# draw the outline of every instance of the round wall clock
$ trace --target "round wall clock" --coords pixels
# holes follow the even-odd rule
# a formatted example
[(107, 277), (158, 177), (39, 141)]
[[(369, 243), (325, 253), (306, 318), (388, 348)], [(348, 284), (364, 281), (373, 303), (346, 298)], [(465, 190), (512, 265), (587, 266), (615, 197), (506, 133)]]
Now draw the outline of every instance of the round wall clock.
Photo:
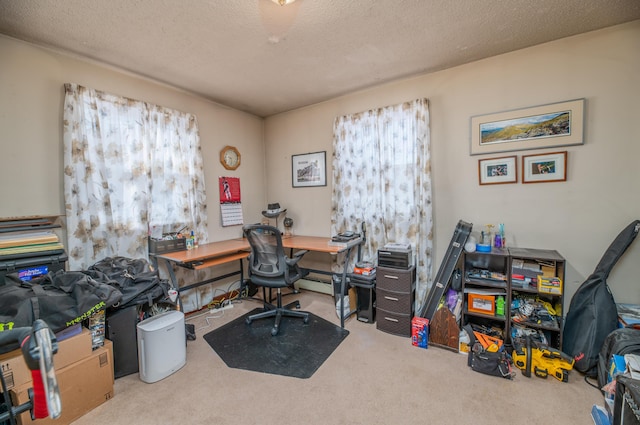
[(241, 162), (241, 156), (237, 148), (230, 146), (225, 146), (220, 152), (220, 161), (223, 166), (228, 170), (234, 170), (238, 168)]

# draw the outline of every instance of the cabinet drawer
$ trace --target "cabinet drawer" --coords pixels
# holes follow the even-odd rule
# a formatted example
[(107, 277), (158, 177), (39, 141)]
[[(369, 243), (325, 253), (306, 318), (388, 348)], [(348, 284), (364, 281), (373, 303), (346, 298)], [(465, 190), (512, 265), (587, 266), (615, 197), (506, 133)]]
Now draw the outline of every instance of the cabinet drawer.
[(377, 329), (392, 334), (409, 337), (411, 336), (411, 324), (412, 314), (400, 314), (383, 310), (378, 307), (377, 310)]
[(377, 290), (377, 307), (390, 312), (395, 312), (405, 314), (409, 314), (411, 313), (414, 300), (414, 291), (407, 293), (387, 291), (379, 288)]
[(378, 289), (381, 289), (389, 291), (408, 293), (412, 291), (413, 283), (415, 279), (415, 267), (405, 270), (394, 269), (390, 268), (378, 267), (376, 272), (377, 280), (376, 284)]

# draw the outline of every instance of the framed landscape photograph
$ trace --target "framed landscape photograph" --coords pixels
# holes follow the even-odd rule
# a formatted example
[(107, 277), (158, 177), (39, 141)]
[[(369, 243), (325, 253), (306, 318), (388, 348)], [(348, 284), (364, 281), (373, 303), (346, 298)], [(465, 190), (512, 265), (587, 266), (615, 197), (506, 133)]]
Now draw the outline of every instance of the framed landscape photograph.
[(479, 171), (479, 185), (517, 183), (517, 156), (508, 156), (506, 157), (483, 159), (479, 160), (478, 173)]
[(568, 101), (509, 111), (471, 117), (471, 138), (470, 154), (474, 155), (491, 153), (565, 146), (583, 144), (584, 110), (584, 99)]
[(556, 152), (537, 155), (527, 155), (522, 157), (523, 183), (534, 183), (549, 182), (566, 181), (567, 175), (567, 151), (562, 152)]
[(292, 155), (292, 183), (293, 187), (301, 187), (326, 186), (326, 151), (319, 152), (295, 155)]

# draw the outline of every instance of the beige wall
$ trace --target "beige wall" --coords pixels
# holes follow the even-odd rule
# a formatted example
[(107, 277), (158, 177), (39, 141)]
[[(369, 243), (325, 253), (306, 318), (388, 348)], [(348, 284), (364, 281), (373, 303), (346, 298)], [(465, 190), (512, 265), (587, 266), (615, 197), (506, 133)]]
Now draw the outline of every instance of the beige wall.
[[(461, 219), (474, 223), (474, 232), (487, 223), (505, 223), (508, 244), (512, 246), (558, 250), (567, 260), (567, 300), (592, 271), (615, 236), (634, 219), (640, 219), (639, 169), (640, 147), (640, 20), (632, 23), (561, 40), (442, 71), (381, 86), (266, 119), (265, 128), (268, 198), (281, 203), (295, 221), (295, 231), (302, 234), (326, 235), (330, 234), (331, 176), (327, 187), (292, 189), (290, 155), (308, 152), (327, 151), (329, 165), (332, 151), (332, 126), (334, 117), (423, 97), (430, 100), (436, 258), (436, 272), (446, 251), (457, 221)], [(585, 145), (559, 148), (568, 151), (568, 180), (558, 183), (478, 186), (478, 159), (495, 157), (503, 154), (469, 156), (469, 121), (471, 116), (567, 100), (586, 98)], [(609, 282), (617, 301), (640, 303), (640, 244), (638, 240), (611, 273)], [(559, 149), (513, 152), (519, 157), (524, 154), (551, 152)]]
[[(0, 158), (0, 217), (63, 213), (61, 120), (64, 82), (71, 82), (193, 113), (198, 115), (209, 198), (209, 240), (219, 240), (240, 236), (240, 227), (221, 228), (217, 203), (217, 176), (226, 175), (241, 177), (245, 223), (259, 221), (267, 202), (279, 202), (294, 220), (296, 233), (327, 236), (330, 232), (331, 174), (326, 188), (291, 188), (291, 154), (326, 151), (330, 165), (333, 120), (337, 116), (423, 97), (430, 100), (436, 258), (435, 273), (446, 250), (458, 219), (475, 223), (475, 230), (488, 223), (505, 223), (508, 243), (513, 246), (556, 249), (568, 260), (567, 280), (569, 297), (592, 270), (616, 234), (632, 220), (640, 218), (640, 198), (638, 194), (640, 146), (640, 102), (640, 21), (635, 22), (542, 45), (439, 72), (388, 84), (262, 120), (258, 118), (128, 74), (0, 36), (0, 143), (3, 149)], [(585, 145), (561, 148), (569, 152), (567, 182), (523, 185), (478, 186), (478, 156), (469, 156), (469, 120), (470, 116), (572, 99), (586, 98)], [(640, 303), (640, 242), (634, 243), (608, 280), (618, 301)], [(242, 153), (242, 165), (236, 172), (226, 172), (218, 162), (219, 149), (226, 144), (236, 145)], [(544, 153), (552, 149), (514, 153)]]
[[(264, 164), (263, 119), (210, 102), (196, 96), (110, 68), (43, 49), (12, 39), (0, 36), (0, 143), (2, 150), (0, 161), (0, 217), (52, 214), (64, 214), (62, 163), (62, 109), (65, 83), (72, 82), (96, 89), (192, 113), (198, 117), (201, 143), (204, 158), (206, 186), (208, 195), (209, 241), (238, 237), (242, 234), (239, 226), (221, 228), (218, 198), (217, 177), (224, 176), (240, 177), (245, 218), (255, 220), (267, 202), (264, 192)], [(227, 144), (236, 146), (242, 154), (242, 165), (236, 171), (226, 171), (219, 162), (219, 150)]]

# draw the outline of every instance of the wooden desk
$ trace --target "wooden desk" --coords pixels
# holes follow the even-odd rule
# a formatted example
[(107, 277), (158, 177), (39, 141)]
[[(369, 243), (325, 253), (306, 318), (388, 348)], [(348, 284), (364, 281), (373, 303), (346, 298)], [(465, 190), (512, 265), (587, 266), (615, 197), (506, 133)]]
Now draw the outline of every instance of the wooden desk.
[[(174, 286), (177, 290), (181, 292), (236, 275), (240, 275), (240, 282), (241, 292), (244, 287), (243, 268), (242, 260), (248, 257), (250, 249), (248, 241), (244, 238), (234, 239), (204, 244), (193, 249), (153, 255), (156, 259), (160, 259), (164, 261)], [(294, 235), (282, 237), (283, 247), (292, 250), (306, 250), (327, 253), (333, 255), (344, 252), (347, 257), (341, 277), (341, 293), (344, 293), (346, 286), (346, 277), (350, 255), (354, 247), (358, 247), (358, 257), (359, 259), (362, 239), (356, 239), (344, 245), (331, 245), (329, 238), (323, 237)], [(178, 282), (172, 267), (172, 263), (185, 268), (197, 270), (228, 263), (239, 259), (239, 270), (207, 280), (198, 282), (182, 287), (178, 287)], [(328, 271), (303, 268), (304, 276), (312, 272), (332, 276), (335, 274)], [(341, 326), (344, 327), (344, 317), (341, 317)]]
[(284, 248), (300, 249), (336, 254), (347, 250), (360, 244), (361, 239), (356, 239), (343, 246), (342, 244), (338, 246), (329, 244), (330, 238), (323, 237), (294, 235), (292, 236), (283, 236), (282, 240)]
[(157, 254), (156, 257), (173, 262), (183, 267), (194, 269), (200, 269), (229, 262), (241, 258), (246, 258), (250, 249), (249, 243), (244, 239), (233, 239), (222, 241), (209, 243), (201, 245), (194, 249), (161, 254)]
[[(201, 245), (194, 249), (153, 255), (157, 259), (164, 260), (167, 269), (172, 281), (174, 287), (178, 292), (182, 292), (232, 276), (240, 275), (241, 292), (244, 284), (242, 260), (248, 256), (250, 247), (247, 239), (234, 239), (209, 243)], [(236, 271), (181, 287), (178, 286), (177, 279), (173, 270), (172, 263), (188, 269), (198, 270), (232, 262), (237, 260), (239, 261), (239, 269)]]
[[(344, 252), (346, 257), (345, 262), (340, 278), (340, 294), (344, 294), (347, 285), (347, 281), (346, 277), (353, 248), (357, 246), (357, 254), (358, 262), (361, 258), (361, 247), (363, 240), (362, 238), (355, 239), (345, 244), (335, 245), (330, 244), (330, 238), (309, 236), (303, 236), (293, 235), (295, 236), (283, 237), (283, 246), (290, 249), (307, 250), (327, 253), (333, 255)], [(303, 268), (303, 277), (312, 272), (332, 276), (332, 285), (334, 273), (329, 271)], [(341, 295), (339, 310), (343, 311), (343, 305), (344, 299)], [(344, 327), (345, 316), (341, 314), (341, 327)], [(355, 313), (355, 311), (350, 311), (347, 317)]]

